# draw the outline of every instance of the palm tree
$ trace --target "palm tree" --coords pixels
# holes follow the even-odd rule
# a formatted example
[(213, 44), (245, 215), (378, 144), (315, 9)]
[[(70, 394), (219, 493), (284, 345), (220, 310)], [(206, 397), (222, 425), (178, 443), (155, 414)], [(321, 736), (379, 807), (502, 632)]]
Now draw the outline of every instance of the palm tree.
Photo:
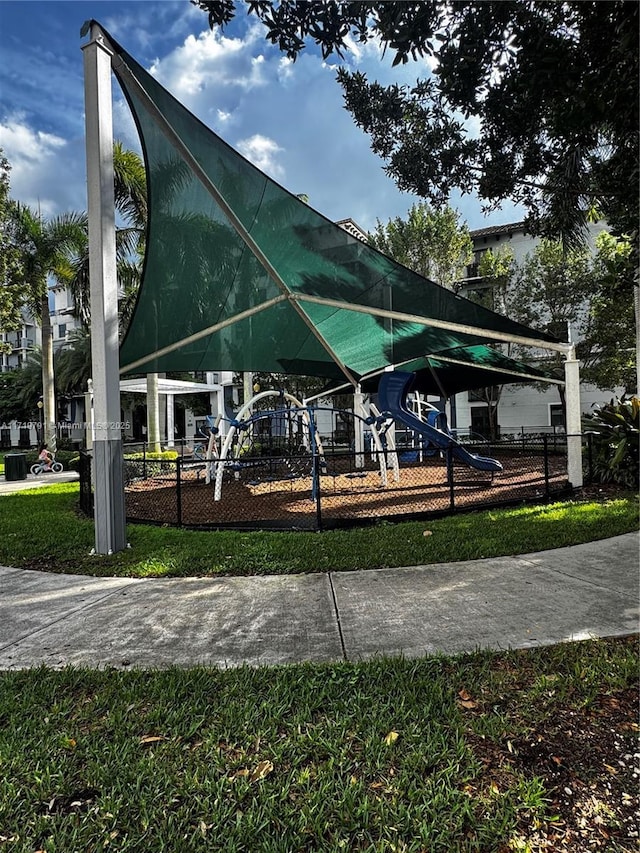
[[(116, 228), (116, 258), (121, 307), (121, 320), (128, 321), (140, 282), (141, 263), (144, 252), (144, 240), (147, 215), (146, 176), (143, 161), (137, 153), (123, 148), (122, 143), (115, 141), (113, 151), (115, 208), (124, 224)], [(73, 314), (87, 328), (90, 324), (90, 291), (88, 233), (83, 250), (71, 259), (64, 273), (62, 282), (72, 295), (74, 305)]]
[[(146, 176), (143, 162), (139, 155), (124, 148), (117, 140), (114, 144), (114, 192), (116, 209), (122, 224), (116, 228), (116, 257), (119, 294), (119, 323), (121, 337), (129, 321), (136, 299), (140, 281), (147, 209), (146, 186)], [(82, 251), (70, 259), (65, 269), (61, 271), (61, 281), (71, 294), (73, 301), (73, 316), (81, 322), (83, 328), (69, 340), (69, 345), (59, 355), (56, 368), (56, 377), (60, 387), (70, 394), (85, 390), (91, 373), (90, 325), (91, 321), (88, 237), (87, 233)]]
[(66, 273), (72, 261), (83, 249), (86, 244), (87, 222), (85, 213), (69, 213), (47, 220), (24, 204), (17, 204), (12, 208), (16, 226), (17, 242), (22, 264), (21, 279), (24, 290), (24, 300), (32, 315), (40, 321), (42, 333), (42, 375), (44, 430), (44, 440), (53, 451), (56, 446), (56, 417), (52, 329), (49, 302), (49, 280), (64, 284)]
[(56, 353), (55, 362), (55, 369), (56, 385), (59, 392), (66, 396), (72, 396), (86, 389), (88, 380), (91, 376), (91, 343), (89, 330), (84, 328), (74, 330), (68, 337), (67, 344)]
[(39, 423), (39, 412), (37, 406), (42, 390), (42, 372), (41, 353), (39, 347), (34, 347), (30, 350), (24, 365), (6, 373), (0, 374), (0, 409), (3, 421), (33, 422), (34, 420)]

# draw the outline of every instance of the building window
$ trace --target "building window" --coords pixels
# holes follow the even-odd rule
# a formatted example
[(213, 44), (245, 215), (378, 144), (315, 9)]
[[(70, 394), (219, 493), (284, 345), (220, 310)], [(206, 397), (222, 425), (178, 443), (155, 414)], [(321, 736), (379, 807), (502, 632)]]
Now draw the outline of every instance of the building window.
[(66, 334), (66, 324), (63, 323), (58, 325), (58, 338), (65, 338)]
[(474, 406), (470, 409), (471, 425), (471, 430), (473, 433), (477, 433), (487, 438), (490, 434), (489, 408), (486, 406)]
[(549, 422), (550, 426), (564, 430), (565, 428), (565, 420), (563, 408), (561, 404), (549, 404)]

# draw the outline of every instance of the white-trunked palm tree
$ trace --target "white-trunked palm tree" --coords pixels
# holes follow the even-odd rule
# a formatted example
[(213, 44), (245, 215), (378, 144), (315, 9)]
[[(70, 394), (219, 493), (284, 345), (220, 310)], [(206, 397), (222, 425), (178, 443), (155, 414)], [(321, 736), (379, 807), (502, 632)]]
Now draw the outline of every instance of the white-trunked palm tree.
[(23, 286), (24, 302), (33, 316), (39, 320), (42, 331), (42, 372), (44, 440), (54, 452), (56, 448), (56, 413), (52, 330), (49, 300), (49, 285), (51, 280), (63, 285), (70, 265), (82, 252), (86, 244), (87, 222), (85, 213), (68, 213), (47, 220), (29, 207), (18, 203), (12, 208), (15, 217), (17, 241), (21, 257), (21, 278)]

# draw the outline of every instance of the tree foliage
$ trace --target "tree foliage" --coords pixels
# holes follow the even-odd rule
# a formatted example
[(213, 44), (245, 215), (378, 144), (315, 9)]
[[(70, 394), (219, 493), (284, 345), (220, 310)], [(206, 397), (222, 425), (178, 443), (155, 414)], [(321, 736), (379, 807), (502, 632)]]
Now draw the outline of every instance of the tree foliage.
[[(116, 140), (113, 149), (115, 207), (122, 221), (116, 228), (116, 259), (119, 290), (120, 330), (121, 335), (128, 322), (140, 283), (147, 213), (146, 175), (143, 162), (139, 154), (123, 147), (122, 143)], [(73, 299), (73, 315), (87, 328), (90, 324), (90, 292), (88, 232), (83, 249), (75, 254), (60, 272), (61, 283), (70, 291)]]
[(42, 364), (40, 348), (34, 348), (29, 353), (23, 366), (14, 370), (0, 374), (0, 408), (2, 425), (8, 424), (12, 421), (38, 423), (40, 416), (37, 404), (42, 395)]
[[(22, 271), (20, 253), (16, 245), (14, 210), (14, 204), (9, 195), (10, 187), (10, 165), (0, 149), (0, 334), (18, 330), (22, 323), (21, 311), (22, 293), (20, 280)], [(0, 342), (0, 353), (6, 350), (10, 352), (10, 345)]]
[[(271, 390), (276, 391), (284, 390), (301, 401), (308, 397), (318, 394), (326, 385), (326, 380), (321, 378), (290, 374), (280, 374), (265, 372), (253, 373), (254, 392), (256, 387), (261, 391)], [(274, 408), (274, 401), (267, 398), (260, 408)]]
[(459, 213), (448, 206), (439, 212), (424, 203), (411, 206), (406, 219), (399, 217), (388, 221), (386, 225), (377, 220), (375, 232), (369, 234), (368, 243), (414, 271), (446, 288), (455, 290), (467, 264), (472, 260), (473, 246), (467, 225), (459, 223)]
[[(577, 354), (582, 364), (581, 379), (607, 392), (618, 386), (627, 390), (635, 388), (634, 317), (633, 303), (629, 296), (628, 279), (633, 277), (632, 249), (629, 243), (603, 231), (597, 236), (595, 256), (585, 247), (566, 252), (558, 241), (542, 240), (536, 249), (517, 264), (509, 250), (497, 252), (490, 250), (484, 253), (479, 264), (480, 286), (476, 291), (472, 287), (466, 295), (490, 308), (531, 326), (545, 328), (557, 337), (566, 340), (569, 334), (576, 343)], [(559, 354), (545, 355), (545, 367), (560, 378), (564, 375), (564, 358)], [(511, 344), (508, 353), (524, 361), (538, 361), (541, 354)]]
[(593, 275), (591, 296), (583, 338), (578, 347), (578, 353), (583, 363), (582, 378), (600, 389), (609, 391), (613, 386), (621, 386), (628, 394), (636, 388), (636, 373), (635, 322), (633, 301), (629, 296), (636, 271), (633, 260), (633, 248), (627, 240), (616, 238), (603, 231), (596, 240), (596, 253), (593, 263)]
[(244, 7), (265, 25), (267, 39), (294, 60), (311, 40), (320, 47), (323, 57), (348, 51), (350, 41), (377, 40), (397, 64), (418, 58), (427, 59), (434, 72), (412, 86), (383, 86), (359, 72), (337, 71), (347, 106), (359, 126), (369, 134), (373, 150), (386, 161), (386, 169), (401, 189), (411, 191), (439, 206), (447, 201), (452, 190), (475, 191), (491, 205), (508, 198), (527, 206), (530, 226), (554, 236), (561, 235), (566, 245), (576, 245), (584, 235), (589, 214), (595, 207), (619, 235), (637, 231), (638, 167), (638, 4), (635, 0), (547, 2), (543, 0), (510, 0), (498, 3), (437, 0), (430, 2), (345, 3), (333, 2), (278, 3), (255, 0), (242, 5), (231, 0), (191, 0), (208, 14), (209, 26), (227, 26)]
[(55, 355), (55, 374), (57, 390), (62, 395), (69, 397), (79, 393), (83, 393), (87, 388), (87, 383), (92, 374), (91, 367), (91, 340), (89, 330), (81, 328), (73, 331), (68, 337), (65, 346), (60, 348)]
[(42, 393), (44, 409), (45, 440), (53, 452), (56, 447), (56, 427), (57, 417), (55, 399), (52, 327), (49, 304), (49, 280), (62, 283), (69, 265), (74, 257), (81, 253), (86, 243), (86, 214), (69, 213), (47, 220), (25, 205), (17, 204), (14, 209), (17, 247), (20, 253), (21, 267), (20, 281), (24, 301), (32, 316), (39, 319), (42, 331)]
[[(543, 239), (520, 263), (514, 265), (514, 270), (509, 286), (509, 310), (520, 322), (533, 327), (544, 328), (561, 340), (576, 340), (576, 331), (584, 329), (590, 300), (593, 290), (592, 262), (591, 253), (587, 247), (566, 252), (560, 242)], [(564, 356), (559, 353), (549, 357), (556, 361), (560, 370), (564, 362)]]

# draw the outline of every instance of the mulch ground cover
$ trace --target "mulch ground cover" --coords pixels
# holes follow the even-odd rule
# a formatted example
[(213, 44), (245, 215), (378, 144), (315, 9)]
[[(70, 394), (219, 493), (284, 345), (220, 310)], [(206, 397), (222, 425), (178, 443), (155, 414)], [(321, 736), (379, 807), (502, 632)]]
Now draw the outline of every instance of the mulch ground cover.
[[(527, 823), (522, 826), (522, 846), (509, 846), (508, 850), (549, 851), (556, 853), (588, 853), (592, 851), (610, 851), (614, 853), (631, 853), (639, 850), (640, 756), (637, 688), (628, 688), (612, 693), (601, 693), (594, 702), (582, 707), (570, 707), (550, 701), (545, 719), (538, 723), (523, 736), (515, 737), (505, 732), (503, 740), (499, 741), (467, 733), (467, 741), (484, 767), (483, 780), (497, 795), (508, 786), (514, 772), (541, 779), (547, 796), (549, 820), (533, 828)], [(624, 644), (638, 650), (638, 636), (609, 639), (610, 644)], [(506, 718), (517, 715), (517, 708), (504, 708)], [(471, 714), (487, 712), (479, 701)], [(548, 687), (550, 698), (555, 686), (550, 678)]]
[[(397, 483), (390, 469), (387, 473), (387, 485), (382, 487), (380, 470), (344, 470), (345, 466), (329, 461), (326, 473), (321, 474), (319, 501), (313, 499), (311, 473), (295, 475), (266, 463), (262, 471), (254, 465), (238, 470), (226, 469), (220, 501), (214, 501), (214, 483), (206, 484), (203, 466), (182, 470), (180, 488), (177, 488), (175, 471), (168, 471), (129, 483), (126, 490), (127, 519), (173, 524), (179, 521), (188, 526), (245, 525), (268, 523), (295, 528), (316, 527), (319, 502), (323, 524), (424, 514), (445, 512), (451, 508), (452, 498), (457, 508), (480, 507), (498, 503), (543, 498), (545, 493), (544, 459), (534, 456), (524, 456), (514, 453), (500, 457), (504, 469), (494, 475), (459, 465), (454, 466), (454, 488), (448, 484), (446, 466), (441, 460), (430, 460), (424, 464), (401, 465)], [(559, 494), (568, 487), (565, 456), (551, 456), (548, 477), (550, 492)]]

